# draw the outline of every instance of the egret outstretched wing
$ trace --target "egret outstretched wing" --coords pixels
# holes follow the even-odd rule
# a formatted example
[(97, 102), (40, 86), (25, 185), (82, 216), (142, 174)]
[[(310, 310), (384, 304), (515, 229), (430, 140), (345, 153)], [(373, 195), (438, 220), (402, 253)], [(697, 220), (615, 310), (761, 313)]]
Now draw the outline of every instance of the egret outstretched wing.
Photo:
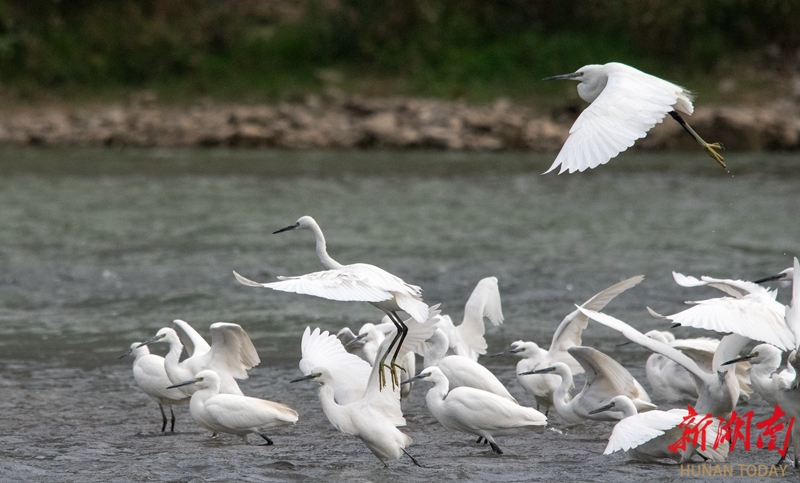
[[(548, 360), (553, 361), (563, 362), (569, 366), (573, 374), (583, 373), (583, 368), (570, 357), (566, 357), (568, 348), (582, 345), (582, 333), (588, 324), (589, 318), (576, 309), (562, 320), (555, 332), (548, 353)], [(641, 282), (645, 276), (639, 275), (625, 280), (609, 287), (590, 298), (581, 306), (588, 309), (599, 311), (618, 295)]]
[(260, 359), (249, 337), (242, 327), (237, 324), (221, 322), (217, 322), (210, 326), (212, 342), (209, 353), (209, 362), (204, 368), (211, 369), (219, 373), (226, 373), (237, 379), (246, 379), (248, 376), (246, 371), (259, 364)]
[(676, 427), (683, 422), (684, 416), (688, 415), (688, 411), (684, 409), (673, 409), (668, 411), (650, 411), (633, 415), (619, 421), (614, 427), (606, 448), (604, 454), (610, 454), (617, 451), (626, 451), (639, 446), (666, 433), (667, 431)]
[(187, 353), (187, 357), (192, 357), (195, 353), (200, 354), (204, 353), (210, 350), (210, 346), (198, 332), (186, 322), (176, 318), (173, 322), (173, 327), (178, 335), (183, 346)]
[[(599, 407), (607, 404), (610, 399), (618, 395), (624, 395), (637, 400), (637, 408), (649, 402), (649, 398), (642, 388), (638, 385), (633, 377), (623, 366), (607, 355), (591, 347), (571, 347), (568, 352), (583, 366), (586, 376), (586, 381), (584, 387), (575, 399), (580, 398), (582, 407)], [(650, 409), (655, 409), (656, 405), (650, 405)]]
[(607, 84), (600, 94), (580, 115), (571, 128), (569, 136), (554, 162), (546, 173), (552, 171), (561, 166), (559, 173), (581, 171), (599, 166), (633, 145), (636, 140), (643, 138), (651, 128), (662, 121), (666, 114), (674, 110), (673, 106), (678, 102), (678, 95), (684, 90), (671, 83), (641, 72), (616, 71), (608, 73)]
[(334, 400), (341, 405), (346, 405), (362, 398), (366, 389), (372, 369), (369, 363), (357, 356), (347, 352), (337, 337), (330, 334), (326, 331), (322, 332), (317, 328), (312, 332), (308, 326), (303, 334), (301, 345), (302, 358), (299, 364), (302, 373), (309, 376), (315, 367), (324, 367), (330, 372), (334, 382)]

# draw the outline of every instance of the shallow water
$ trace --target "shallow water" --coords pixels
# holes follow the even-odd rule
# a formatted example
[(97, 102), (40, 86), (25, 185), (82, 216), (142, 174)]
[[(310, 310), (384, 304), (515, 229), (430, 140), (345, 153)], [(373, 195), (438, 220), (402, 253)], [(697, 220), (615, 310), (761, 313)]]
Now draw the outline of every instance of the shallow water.
[[(568, 429), (551, 413), (550, 429), (497, 440), (506, 455), (496, 456), (469, 436), (444, 430), (428, 414), (421, 385), (404, 405), (408, 423), (404, 431), (415, 440), (409, 450), (426, 468), (416, 468), (405, 458), (385, 469), (360, 441), (337, 432), (323, 416), (313, 384), (288, 384), (298, 371), (300, 337), (305, 326), (336, 330), (378, 320), (382, 314), (366, 304), (341, 303), (244, 287), (233, 280), (232, 269), (258, 281), (319, 270), (309, 233), (269, 234), (306, 214), (314, 215), (325, 232), (331, 256), (344, 263), (373, 263), (425, 289), (425, 298), (459, 320), (470, 292), (479, 278), (498, 276), (506, 323), (486, 329), (491, 352), (503, 350), (511, 341), (528, 338), (546, 346), (558, 322), (579, 303), (618, 280), (642, 273), (646, 281), (611, 303), (606, 311), (645, 331), (665, 326), (645, 313), (645, 304), (664, 314), (683, 309), (683, 301), (718, 296), (717, 291), (676, 287), (670, 272), (750, 279), (780, 271), (799, 253), (800, 172), (794, 155), (730, 155), (727, 174), (702, 154), (627, 155), (587, 174), (541, 176), (551, 158), (526, 154), (423, 153), (314, 153), (208, 150), (86, 150), (8, 149), (0, 151), (0, 425), (0, 475), (3, 480), (100, 481), (275, 481), (298, 480), (351, 481), (530, 481), (568, 478), (601, 481), (671, 481), (685, 478), (676, 466), (633, 463), (623, 454), (602, 456), (611, 424), (592, 423)], [(240, 385), (245, 393), (286, 403), (301, 413), (298, 425), (274, 433), (275, 446), (243, 446), (238, 438), (226, 436), (213, 440), (191, 420), (187, 406), (177, 408), (177, 434), (161, 435), (158, 407), (134, 386), (129, 360), (116, 360), (132, 342), (146, 339), (178, 317), (188, 321), (206, 335), (209, 324), (224, 320), (244, 326), (263, 360)], [(583, 342), (615, 356), (648, 388), (642, 368), (648, 352), (634, 346), (615, 347), (621, 338), (606, 328), (590, 323)], [(516, 384), (513, 358), (481, 359), (523, 404), (534, 403)], [(737, 448), (729, 459), (738, 477), (740, 464), (773, 464), (777, 453)], [(757, 421), (772, 413), (756, 395), (740, 411), (755, 409)], [(678, 329), (677, 336), (697, 335), (692, 329)]]

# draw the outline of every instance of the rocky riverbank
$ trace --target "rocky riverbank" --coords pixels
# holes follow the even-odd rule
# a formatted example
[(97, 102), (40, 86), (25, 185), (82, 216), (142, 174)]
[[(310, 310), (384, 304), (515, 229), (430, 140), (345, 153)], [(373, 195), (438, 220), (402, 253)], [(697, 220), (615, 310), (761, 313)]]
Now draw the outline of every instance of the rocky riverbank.
[[(290, 149), (417, 149), (557, 151), (567, 136), (570, 125), (584, 105), (545, 114), (504, 100), (485, 105), (469, 105), (464, 102), (401, 98), (365, 99), (357, 97), (325, 97), (309, 96), (300, 102), (271, 105), (226, 105), (207, 103), (184, 107), (162, 106), (146, 99), (122, 104), (88, 107), (45, 107), (21, 109), (0, 109), (0, 145), (180, 147), (222, 146), (239, 147), (270, 147)], [(722, 142), (727, 151), (800, 150), (800, 104), (786, 101), (763, 106), (726, 107), (700, 106), (688, 121), (706, 140)], [(695, 142), (668, 118), (635, 146), (645, 149), (677, 150), (696, 148)]]

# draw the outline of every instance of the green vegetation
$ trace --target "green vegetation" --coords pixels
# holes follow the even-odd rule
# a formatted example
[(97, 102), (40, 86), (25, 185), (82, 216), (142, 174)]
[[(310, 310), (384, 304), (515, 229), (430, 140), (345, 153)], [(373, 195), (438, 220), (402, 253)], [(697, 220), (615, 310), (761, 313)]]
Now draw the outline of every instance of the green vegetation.
[[(520, 100), (535, 100), (565, 91), (563, 84), (538, 82), (544, 76), (569, 72), (585, 64), (620, 60), (675, 81), (711, 89), (713, 79), (723, 76), (743, 77), (742, 85), (757, 86), (764, 79), (753, 73), (759, 68), (781, 69), (797, 58), (782, 60), (786, 51), (795, 56), (800, 46), (800, 2), (793, 0), (445, 0), (32, 0), (20, 1), (0, 0), (0, 84), (3, 90), (32, 100), (45, 91), (67, 98), (87, 98), (143, 89), (156, 90), (161, 100), (187, 101), (201, 95), (224, 100), (273, 100), (320, 91), (330, 84), (350, 92), (437, 96), (481, 101), (505, 95)], [(750, 71), (738, 67), (756, 63)]]

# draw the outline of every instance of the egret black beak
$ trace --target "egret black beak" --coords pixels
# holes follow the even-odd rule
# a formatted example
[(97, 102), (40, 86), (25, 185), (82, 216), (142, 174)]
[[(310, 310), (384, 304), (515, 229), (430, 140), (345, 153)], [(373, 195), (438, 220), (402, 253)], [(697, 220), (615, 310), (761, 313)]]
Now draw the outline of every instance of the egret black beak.
[(680, 327), (683, 325), (679, 323), (673, 323), (670, 327), (670, 329), (674, 329), (678, 327)]
[(725, 362), (721, 364), (721, 366), (728, 365), (744, 361), (747, 361), (755, 357), (755, 354), (750, 354), (743, 356)]
[(543, 368), (525, 372), (517, 374), (520, 376), (527, 375), (529, 375), (548, 373), (553, 371), (556, 369), (553, 367), (545, 367), (547, 368)]
[[(129, 351), (119, 356), (118, 359), (122, 359), (123, 358), (131, 355), (132, 353), (132, 349), (129, 350)], [(138, 347), (140, 347), (139, 345)]]
[(574, 72), (574, 73), (552, 76), (542, 79), (543, 81), (552, 80), (566, 80), (575, 79), (579, 78), (583, 76), (583, 72)]
[(614, 408), (614, 403), (612, 403), (597, 409), (588, 412), (589, 415), (591, 415), (610, 410)]
[(783, 278), (787, 275), (783, 272), (781, 272), (781, 273), (756, 280), (753, 283), (759, 284), (771, 281), (784, 279)]
[(423, 379), (429, 376), (429, 374), (425, 374), (421, 373), (404, 381), (400, 382), (401, 385), (410, 383), (414, 381)]
[(184, 382), (183, 382), (167, 387), (167, 389), (171, 389), (189, 385), (194, 384), (198, 381), (193, 380), (189, 380)]
[(300, 224), (296, 223), (278, 230), (272, 233), (275, 234), (287, 231), (298, 228)]
[(310, 374), (305, 376), (289, 381), (291, 382), (289, 383), (294, 383), (304, 381), (311, 380), (319, 376), (316, 374)]
[(153, 338), (146, 340), (148, 341), (143, 342), (136, 347), (139, 348), (161, 340), (161, 337), (159, 336), (154, 336)]
[[(492, 354), (487, 357), (497, 357), (505, 354), (507, 352), (497, 352), (499, 353)], [(515, 352), (509, 351), (509, 353), (513, 353)]]
[(615, 345), (615, 347), (620, 347), (631, 344), (633, 342), (631, 341), (625, 341), (627, 342), (622, 342)]
[(361, 342), (367, 335), (365, 332), (364, 334), (360, 334), (357, 336), (352, 340), (345, 345), (345, 348), (349, 347), (354, 344), (357, 343)]

